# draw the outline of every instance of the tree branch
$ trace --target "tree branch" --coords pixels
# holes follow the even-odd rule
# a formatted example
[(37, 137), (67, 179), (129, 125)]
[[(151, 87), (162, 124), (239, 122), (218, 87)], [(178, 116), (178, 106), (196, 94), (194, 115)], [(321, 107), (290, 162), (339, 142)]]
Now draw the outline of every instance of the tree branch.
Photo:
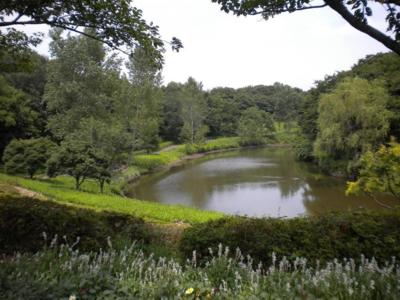
[[(299, 8), (291, 9), (290, 8), (286, 9), (277, 9), (276, 13), (291, 12), (306, 10), (313, 9), (322, 8), (328, 6), (328, 4), (326, 3), (323, 4), (314, 6), (307, 6)], [(249, 14), (251, 15), (255, 15), (268, 13), (270, 11), (264, 10), (260, 11), (259, 11), (252, 13)]]
[(17, 25), (32, 25), (41, 24), (36, 21), (32, 20), (26, 21), (22, 21), (18, 22), (18, 19), (23, 16), (21, 14), (20, 16), (13, 20), (14, 21), (4, 22), (0, 22), (0, 27), (3, 27)]
[(325, 0), (326, 4), (338, 13), (352, 26), (358, 30), (366, 34), (385, 45), (389, 49), (400, 55), (400, 44), (390, 37), (384, 34), (378, 30), (364, 22), (356, 18), (346, 7), (341, 0)]
[[(10, 26), (23, 25), (36, 25), (45, 24), (53, 27), (57, 27), (66, 30), (74, 32), (80, 34), (98, 41), (103, 43), (107, 45), (113, 49), (121, 52), (127, 55), (131, 55), (129, 53), (120, 48), (113, 46), (112, 43), (108, 43), (108, 42), (96, 36), (88, 34), (83, 31), (78, 30), (79, 24), (75, 27), (71, 27), (62, 25), (57, 23), (46, 21), (39, 22), (34, 20), (24, 21), (18, 22), (18, 19), (23, 15), (19, 15), (15, 20), (8, 22), (0, 22), (0, 27)], [(88, 25), (88, 26), (84, 25), (80, 25), (83, 27), (88, 28), (98, 29), (98, 27)], [(73, 25), (75, 24), (71, 24), (69, 25)]]

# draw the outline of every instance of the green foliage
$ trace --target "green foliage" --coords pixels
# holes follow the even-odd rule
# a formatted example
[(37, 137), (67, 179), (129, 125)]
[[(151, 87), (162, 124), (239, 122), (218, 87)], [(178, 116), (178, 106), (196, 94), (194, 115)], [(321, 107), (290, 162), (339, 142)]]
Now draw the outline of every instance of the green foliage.
[(50, 158), (47, 162), (47, 173), (50, 177), (54, 177), (58, 175), (65, 174), (72, 176), (75, 180), (75, 187), (78, 191), (82, 183), (88, 178), (94, 178), (99, 181), (101, 192), (103, 192), (104, 184), (106, 182), (110, 183), (111, 174), (109, 170), (110, 164), (110, 159), (103, 153), (98, 151), (89, 144), (79, 140), (70, 139), (63, 142), (59, 148)]
[(275, 133), (274, 134), (274, 139), (278, 144), (282, 144), (295, 145), (301, 141), (301, 133), (300, 128), (296, 122), (274, 122)]
[(153, 170), (159, 167), (164, 166), (177, 161), (183, 158), (187, 154), (201, 153), (235, 148), (240, 148), (239, 138), (235, 137), (230, 137), (228, 138), (218, 138), (213, 140), (209, 140), (202, 144), (190, 144), (180, 145), (166, 151), (160, 151), (159, 153), (149, 154), (143, 154), (135, 155), (133, 159), (132, 164), (140, 169), (145, 172)]
[(208, 127), (203, 124), (206, 117), (207, 111), (207, 105), (206, 100), (204, 94), (202, 90), (202, 84), (197, 82), (192, 78), (190, 77), (183, 87), (182, 92), (180, 96), (181, 102), (181, 118), (183, 121), (183, 126), (181, 130), (181, 138), (183, 142), (190, 144), (200, 144), (204, 142), (206, 133), (208, 132)]
[(268, 141), (272, 139), (274, 131), (275, 130), (273, 120), (271, 115), (255, 107), (251, 107), (244, 111), (239, 121), (238, 134), (240, 138), (240, 145), (259, 145), (264, 144)]
[(145, 150), (149, 153), (158, 150), (160, 141), (159, 134), (159, 130), (158, 121), (154, 119), (150, 119), (144, 122), (143, 123), (143, 127), (141, 130), (141, 144), (140, 148), (144, 149)]
[(55, 58), (49, 62), (48, 75), (48, 79), (46, 84), (44, 97), (50, 114), (48, 127), (56, 138), (61, 140), (82, 127), (82, 123), (89, 119), (100, 120), (105, 122), (110, 120), (109, 110), (112, 97), (113, 90), (110, 85), (114, 83), (111, 79), (113, 71), (108, 69), (108, 64), (105, 63), (105, 51), (101, 43), (86, 37), (74, 36), (70, 36), (64, 39), (61, 31), (54, 31), (51, 33), (52, 39), (50, 46), (51, 52)]
[(145, 51), (141, 48), (136, 48), (127, 66), (129, 73), (129, 79), (132, 86), (132, 91), (133, 97), (130, 97), (133, 105), (129, 105), (121, 108), (126, 111), (127, 107), (131, 108), (129, 118), (133, 119), (133, 126), (127, 131), (132, 133), (136, 140), (132, 142), (140, 149), (144, 149), (148, 152), (157, 150), (159, 146), (159, 128), (161, 108), (161, 99), (162, 95), (160, 90), (161, 78), (161, 72), (151, 64), (151, 59)]
[[(107, 248), (107, 237), (115, 242), (124, 241), (131, 242), (135, 240), (148, 242), (149, 236), (145, 229), (145, 225), (143, 219), (129, 215), (107, 212), (96, 212), (92, 210), (62, 205), (49, 201), (38, 200), (19, 196), (13, 196), (5, 194), (0, 194), (0, 252), (10, 254), (16, 251), (24, 251), (35, 252), (50, 244), (51, 241), (57, 234), (61, 243), (65, 243), (74, 244), (79, 237), (78, 248), (85, 250), (98, 250), (100, 247)], [(47, 240), (44, 240), (43, 234), (47, 235)]]
[(3, 159), (5, 170), (7, 173), (14, 174), (28, 174), (32, 178), (37, 171), (45, 169), (47, 160), (49, 159), (52, 152), (56, 145), (46, 138), (39, 138), (37, 139), (18, 140), (16, 139), (10, 142), (4, 152)]
[(11, 86), (4, 77), (0, 75), (0, 155), (2, 154), (5, 147), (13, 138), (25, 138), (33, 136), (37, 131), (35, 127), (35, 122), (39, 114), (33, 109), (30, 99), (27, 95)]
[(182, 129), (183, 123), (181, 112), (181, 105), (180, 96), (182, 92), (183, 85), (175, 82), (170, 82), (167, 86), (163, 88), (163, 99), (162, 104), (163, 108), (162, 113), (163, 117), (163, 121), (160, 127), (160, 134), (163, 139), (170, 140), (176, 143), (180, 142), (180, 134)]
[(400, 239), (400, 233), (398, 229), (400, 225), (400, 212), (396, 210), (383, 213), (364, 212), (360, 213), (338, 213), (315, 217), (302, 217), (290, 219), (272, 219), (237, 217), (230, 217), (195, 225), (185, 230), (181, 241), (180, 248), (185, 257), (190, 257), (194, 249), (201, 259), (209, 255), (208, 247), (212, 247), (214, 251), (218, 244), (222, 243), (232, 249), (239, 248), (250, 255), (256, 260), (269, 264), (273, 251), (278, 258), (285, 257), (289, 259), (294, 259), (299, 256), (311, 261), (319, 260), (323, 262), (336, 258), (359, 257), (363, 254), (367, 257), (374, 257), (379, 261), (383, 262), (393, 256), (399, 257), (400, 253), (399, 243)]
[(383, 145), (375, 152), (368, 151), (360, 158), (360, 169), (357, 181), (349, 182), (347, 187), (346, 194), (356, 194), (362, 192), (372, 196), (377, 193), (389, 193), (400, 200), (400, 144), (393, 142), (388, 147)]
[(387, 108), (391, 113), (389, 121), (390, 123), (389, 136), (394, 136), (398, 140), (400, 140), (400, 56), (394, 53), (379, 53), (375, 55), (370, 55), (359, 61), (352, 69), (349, 73), (353, 76), (357, 76), (369, 80), (382, 80), (389, 93), (390, 97), (387, 104)]
[[(158, 27), (152, 24), (147, 24), (142, 17), (142, 13), (140, 9), (131, 6), (129, 1), (125, 0), (120, 0), (108, 2), (94, 2), (88, 1), (83, 3), (75, 0), (69, 1), (36, 1), (22, 0), (20, 1), (7, 1), (1, 4), (0, 26), (7, 26), (31, 24), (46, 24), (56, 28), (62, 28), (74, 32), (85, 34), (93, 39), (100, 41), (113, 49), (120, 49), (126, 47), (133, 49), (139, 45), (151, 54), (152, 60), (155, 65), (159, 66), (163, 63), (162, 55), (164, 44), (158, 33)], [(29, 37), (21, 32), (15, 30), (14, 35), (10, 36), (10, 32), (6, 35), (1, 31), (2, 44), (15, 51), (27, 49), (31, 45), (37, 45), (41, 39), (40, 37)], [(171, 42), (172, 49), (179, 50), (182, 46), (181, 42), (174, 37)], [(90, 28), (90, 32), (84, 31)]]
[(158, 153), (152, 154), (143, 154), (135, 155), (132, 162), (134, 165), (143, 170), (148, 171), (154, 170), (154, 169), (171, 163), (180, 160), (186, 154), (183, 146), (179, 146), (169, 151), (162, 151)]
[(347, 78), (343, 82), (339, 83), (335, 90), (322, 96), (319, 103), (318, 134), (314, 147), (314, 153), (319, 162), (320, 166), (328, 170), (332, 170), (337, 165), (345, 166), (344, 170), (352, 174), (356, 163), (361, 155), (368, 150), (375, 149), (386, 137), (389, 125), (388, 121), (389, 113), (386, 109), (388, 94), (382, 85), (378, 82), (369, 82), (366, 80), (358, 78)]
[(174, 143), (171, 141), (162, 141), (164, 142), (160, 142), (159, 146), (160, 150), (162, 150), (173, 145)]
[(236, 135), (238, 125), (238, 121), (240, 117), (239, 103), (238, 99), (235, 98), (237, 94), (236, 90), (229, 88), (213, 88), (207, 95), (207, 99), (209, 110), (207, 117), (205, 120), (206, 125), (209, 127), (210, 133), (209, 131), (210, 136), (214, 137), (227, 136), (232, 136)]
[(381, 81), (390, 96), (388, 99), (386, 109), (390, 111), (388, 136), (393, 136), (399, 139), (400, 137), (400, 58), (396, 53), (379, 53), (375, 55), (370, 55), (362, 59), (348, 71), (339, 72), (331, 76), (326, 76), (324, 80), (316, 81), (316, 86), (309, 91), (301, 104), (299, 112), (299, 124), (305, 139), (303, 146), (297, 149), (302, 153), (298, 156), (303, 157), (307, 160), (314, 160), (312, 151), (305, 152), (308, 150), (312, 150), (312, 146), (310, 147), (314, 142), (318, 133), (318, 127), (317, 123), (318, 115), (318, 104), (320, 99), (323, 94), (332, 93), (336, 86), (347, 77), (358, 77), (372, 81), (377, 80)]
[(223, 215), (221, 213), (199, 210), (183, 206), (175, 205), (165, 205), (157, 203), (128, 198), (114, 195), (100, 194), (89, 192), (78, 191), (74, 189), (74, 184), (70, 185), (70, 181), (60, 180), (58, 178), (46, 180), (32, 180), (9, 176), (0, 173), (0, 182), (3, 182), (23, 187), (40, 193), (51, 198), (51, 199), (60, 203), (74, 205), (93, 209), (97, 211), (106, 211), (130, 215), (142, 218), (148, 221), (163, 222), (184, 222), (191, 223), (202, 222), (213, 219), (219, 218)]
[(224, 150), (228, 149), (239, 148), (240, 146), (238, 137), (227, 137), (223, 138), (218, 138), (213, 140), (209, 140), (205, 143), (201, 145), (196, 146), (196, 152), (199, 153), (209, 152), (213, 151)]

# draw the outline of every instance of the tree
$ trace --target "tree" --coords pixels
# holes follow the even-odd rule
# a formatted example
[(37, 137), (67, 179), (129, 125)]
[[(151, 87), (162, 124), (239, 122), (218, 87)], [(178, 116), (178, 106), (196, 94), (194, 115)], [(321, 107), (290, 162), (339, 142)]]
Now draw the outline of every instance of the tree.
[(386, 108), (389, 95), (381, 82), (368, 82), (367, 80), (358, 78), (346, 78), (330, 93), (325, 94), (321, 97), (319, 102), (318, 133), (316, 141), (314, 145), (314, 153), (321, 167), (331, 171), (335, 168), (346, 170), (351, 174), (355, 172), (354, 168), (361, 155), (367, 151), (376, 149), (377, 146), (384, 141), (388, 133), (389, 123), (388, 124), (389, 113)]
[(158, 149), (159, 143), (159, 126), (162, 107), (161, 103), (162, 99), (162, 92), (160, 88), (162, 79), (160, 70), (151, 63), (151, 59), (143, 49), (136, 48), (130, 60), (127, 65), (131, 87), (131, 97), (127, 100), (133, 102), (128, 107), (134, 108), (129, 117), (134, 120), (134, 126), (133, 130), (137, 139), (136, 143), (140, 149), (144, 149), (149, 152)]
[(39, 138), (35, 139), (14, 139), (9, 143), (4, 152), (3, 159), (5, 170), (7, 173), (14, 174), (19, 174), (23, 173), (28, 174), (32, 179), (37, 171), (45, 169), (45, 165), (50, 156), (52, 151), (55, 147), (54, 143), (45, 138)]
[(4, 77), (0, 75), (0, 155), (2, 154), (5, 147), (13, 138), (27, 138), (35, 136), (38, 131), (35, 125), (38, 117), (38, 114), (32, 106), (31, 102), (28, 95), (10, 85)]
[(186, 83), (184, 84), (180, 98), (181, 98), (181, 117), (183, 121), (183, 126), (181, 132), (181, 136), (182, 140), (189, 144), (196, 144), (200, 143), (204, 141), (204, 137), (208, 130), (204, 124), (205, 119), (207, 114), (207, 105), (204, 93), (202, 90), (202, 84), (197, 82), (192, 78), (190, 77)]
[(47, 173), (50, 177), (54, 177), (58, 175), (66, 174), (73, 177), (75, 180), (75, 187), (78, 191), (83, 183), (88, 177), (93, 177), (97, 172), (95, 164), (94, 153), (93, 148), (86, 142), (78, 140), (66, 140), (61, 145), (59, 149), (55, 152), (53, 154), (47, 162)]
[(375, 152), (369, 151), (362, 155), (360, 162), (360, 172), (357, 180), (352, 182), (348, 182), (346, 194), (357, 194), (363, 192), (377, 200), (374, 194), (385, 193), (389, 193), (400, 200), (400, 144), (393, 141), (388, 145), (390, 146), (381, 145), (379, 149)]
[(61, 140), (81, 126), (80, 123), (89, 118), (100, 119), (106, 122), (110, 119), (110, 109), (113, 102), (112, 98), (114, 91), (112, 86), (109, 86), (115, 82), (110, 77), (119, 75), (111, 75), (115, 72), (113, 67), (109, 68), (110, 64), (106, 59), (106, 53), (102, 44), (97, 41), (85, 37), (77, 36), (70, 36), (65, 39), (61, 36), (62, 31), (56, 30), (51, 32), (52, 40), (50, 46), (50, 50), (55, 58), (49, 62), (48, 73), (48, 79), (45, 88), (45, 93), (44, 98), (46, 102), (49, 113), (48, 127), (52, 133), (57, 139)]
[(37, 114), (34, 124), (41, 136), (42, 135), (46, 135), (47, 113), (47, 109), (46, 104), (43, 98), (47, 75), (47, 66), (48, 60), (46, 57), (42, 56), (37, 53), (32, 51), (29, 57), (31, 69), (26, 70), (12, 71), (3, 73), (3, 75), (10, 85), (27, 95), (31, 107)]
[(235, 98), (236, 92), (233, 88), (215, 88), (210, 91), (207, 96), (207, 100), (209, 109), (209, 113), (205, 121), (210, 130), (210, 136), (216, 137), (221, 136), (232, 136), (236, 134), (238, 125), (238, 120), (240, 117), (240, 111), (238, 107), (238, 103)]
[(167, 86), (163, 88), (162, 113), (162, 118), (163, 120), (160, 126), (160, 136), (165, 140), (172, 141), (176, 143), (180, 142), (180, 135), (183, 125), (182, 117), (181, 112), (181, 105), (180, 96), (182, 92), (183, 86), (181, 83), (170, 82)]
[[(397, 0), (387, 0), (383, 1), (373, 0), (352, 0), (348, 1), (342, 0), (323, 0), (323, 2), (313, 4), (311, 0), (302, 0), (298, 1), (294, 0), (272, 1), (263, 0), (259, 1), (245, 0), (211, 0), (221, 5), (221, 10), (227, 12), (232, 12), (236, 15), (260, 15), (266, 20), (282, 13), (288, 12), (290, 13), (298, 11), (313, 9), (319, 9), (325, 7), (329, 7), (339, 14), (352, 26), (356, 29), (368, 35), (381, 43), (391, 50), (400, 55), (400, 2)], [(368, 17), (372, 16), (373, 12), (370, 3), (380, 3), (387, 11), (385, 18), (388, 34), (382, 32), (368, 24)]]
[(398, 140), (400, 140), (400, 57), (394, 53), (379, 53), (375, 55), (369, 55), (362, 59), (348, 72), (349, 76), (356, 76), (370, 80), (382, 80), (390, 96), (388, 101), (387, 108), (391, 113), (389, 122), (390, 122), (389, 136), (393, 136)]
[(239, 121), (238, 134), (240, 138), (240, 143), (243, 145), (258, 145), (265, 144), (269, 140), (273, 138), (274, 128), (273, 120), (271, 114), (263, 111), (255, 107), (251, 107), (244, 111)]
[[(143, 47), (160, 67), (162, 63), (162, 53), (164, 44), (159, 36), (158, 27), (147, 23), (142, 17), (142, 11), (136, 7), (132, 7), (129, 0), (100, 1), (78, 0), (63, 1), (43, 0), (36, 1), (26, 0), (0, 0), (0, 28), (10, 26), (43, 24), (77, 33), (102, 42), (111, 48), (126, 52), (122, 47), (133, 48), (139, 46)], [(0, 44), (3, 49), (7, 48), (10, 54), (17, 49), (25, 49), (30, 45), (37, 45), (41, 40), (41, 36), (29, 36), (12, 28), (5, 31), (0, 32)], [(182, 46), (181, 42), (174, 37), (171, 43), (173, 50), (179, 50)], [(84, 30), (91, 29), (91, 31)]]

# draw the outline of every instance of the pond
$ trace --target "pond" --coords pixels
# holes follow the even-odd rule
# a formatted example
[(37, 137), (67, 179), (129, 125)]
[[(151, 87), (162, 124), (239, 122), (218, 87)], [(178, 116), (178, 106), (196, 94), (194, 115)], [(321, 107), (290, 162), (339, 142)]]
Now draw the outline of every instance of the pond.
[[(383, 208), (367, 196), (355, 196), (347, 197), (344, 192), (346, 184), (344, 180), (323, 175), (314, 170), (312, 165), (296, 161), (293, 152), (288, 148), (263, 148), (227, 152), (209, 155), (199, 159), (193, 160), (169, 170), (145, 176), (129, 188), (128, 196), (141, 199), (171, 204), (180, 204), (201, 209), (218, 211), (230, 214), (246, 215), (250, 216), (293, 217), (300, 215), (316, 215), (325, 213), (329, 211), (342, 211), (367, 208), (372, 209), (378, 209)], [(395, 205), (395, 200), (386, 196), (379, 199), (390, 205)]]

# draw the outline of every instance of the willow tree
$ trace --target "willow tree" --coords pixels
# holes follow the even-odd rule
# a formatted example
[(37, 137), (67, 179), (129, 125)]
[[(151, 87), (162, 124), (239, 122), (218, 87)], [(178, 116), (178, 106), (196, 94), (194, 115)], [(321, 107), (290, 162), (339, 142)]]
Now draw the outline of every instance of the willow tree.
[(371, 82), (364, 79), (356, 78), (346, 78), (331, 92), (321, 96), (319, 103), (319, 116), (317, 121), (318, 129), (318, 134), (314, 146), (314, 153), (320, 165), (330, 171), (337, 169), (346, 170), (350, 173), (354, 172), (353, 168), (363, 153), (370, 150), (374, 150), (384, 141), (387, 136), (389, 125), (389, 112), (386, 107), (389, 96), (382, 83), (377, 81)]

